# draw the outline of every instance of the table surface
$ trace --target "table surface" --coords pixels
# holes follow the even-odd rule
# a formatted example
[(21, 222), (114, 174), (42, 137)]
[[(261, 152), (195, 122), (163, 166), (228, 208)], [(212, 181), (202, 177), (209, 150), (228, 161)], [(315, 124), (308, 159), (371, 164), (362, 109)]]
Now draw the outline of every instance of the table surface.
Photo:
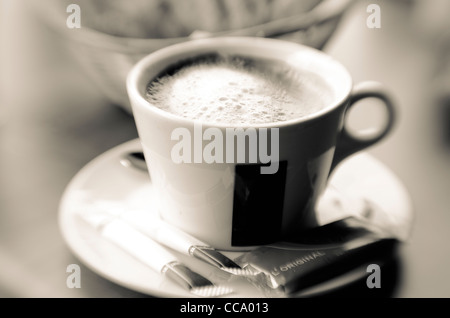
[[(71, 253), (63, 240), (57, 224), (58, 206), (65, 187), (84, 165), (107, 150), (138, 137), (133, 118), (119, 107), (113, 106), (100, 95), (95, 87), (76, 67), (65, 50), (36, 20), (22, 1), (2, 0), (0, 88), (0, 232), (0, 297), (143, 297), (147, 296), (117, 285), (99, 276), (87, 268)], [(416, 216), (413, 232), (408, 242), (402, 246), (394, 269), (384, 279), (389, 280), (381, 295), (392, 297), (450, 297), (450, 249), (448, 245), (450, 238), (450, 212), (450, 145), (446, 143), (444, 131), (450, 123), (443, 120), (442, 106), (434, 102), (435, 82), (432, 78), (438, 64), (437, 51), (423, 35), (421, 24), (425, 21), (416, 19), (408, 1), (374, 1), (381, 6), (382, 24), (380, 29), (369, 29), (366, 25), (368, 1), (359, 1), (348, 13), (336, 33), (324, 50), (339, 60), (348, 68), (356, 83), (367, 79), (380, 81), (391, 89), (399, 111), (399, 121), (390, 137), (368, 150), (369, 154), (380, 160), (402, 180), (412, 197)], [(82, 272), (82, 287), (70, 289), (66, 284), (67, 275), (66, 271), (68, 264), (80, 264)], [(364, 114), (355, 113), (355, 121), (363, 120)]]

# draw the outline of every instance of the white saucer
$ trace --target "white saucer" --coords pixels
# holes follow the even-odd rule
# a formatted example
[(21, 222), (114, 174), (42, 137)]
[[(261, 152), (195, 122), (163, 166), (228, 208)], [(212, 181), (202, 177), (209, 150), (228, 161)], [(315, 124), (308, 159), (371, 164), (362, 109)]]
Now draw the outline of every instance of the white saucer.
[[(80, 211), (80, 207), (94, 206), (100, 202), (112, 202), (120, 208), (126, 209), (152, 207), (152, 187), (149, 176), (144, 172), (121, 164), (121, 158), (128, 152), (142, 151), (140, 140), (133, 140), (116, 147), (99, 156), (87, 165), (75, 176), (66, 189), (61, 201), (59, 215), (59, 223), (62, 234), (71, 251), (89, 268), (103, 277), (129, 289), (157, 297), (192, 297), (189, 293), (151, 269), (146, 267), (117, 247), (108, 242), (83, 222), (79, 222), (77, 215)], [(370, 202), (377, 207), (376, 212), (365, 216), (374, 223), (392, 229), (401, 240), (407, 240), (413, 223), (413, 213), (411, 201), (405, 188), (395, 175), (379, 162), (367, 154), (362, 153), (349, 158), (339, 166), (332, 176), (329, 187), (318, 205), (320, 223), (325, 224), (349, 215), (360, 215), (367, 212), (360, 204), (364, 202)], [(231, 297), (257, 297), (257, 295), (237, 293)], [(349, 283), (349, 281), (342, 280), (338, 285)], [(357, 279), (353, 275), (350, 280)]]

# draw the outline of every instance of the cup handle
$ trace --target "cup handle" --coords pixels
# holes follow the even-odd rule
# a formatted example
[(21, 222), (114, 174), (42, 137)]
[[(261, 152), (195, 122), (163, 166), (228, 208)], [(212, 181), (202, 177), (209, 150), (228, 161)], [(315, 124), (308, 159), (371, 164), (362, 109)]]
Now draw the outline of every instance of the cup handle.
[[(343, 128), (338, 138), (335, 152), (330, 170), (330, 174), (341, 161), (352, 154), (370, 146), (376, 143), (385, 137), (393, 128), (395, 121), (395, 111), (392, 100), (382, 84), (377, 82), (367, 81), (368, 82), (363, 82), (355, 86), (351, 94), (350, 100), (344, 115), (344, 123)], [(374, 136), (367, 138), (359, 137), (354, 135), (349, 132), (345, 125), (345, 119), (348, 114), (348, 111), (359, 101), (366, 98), (377, 98), (382, 101), (387, 111), (387, 120), (384, 129)]]

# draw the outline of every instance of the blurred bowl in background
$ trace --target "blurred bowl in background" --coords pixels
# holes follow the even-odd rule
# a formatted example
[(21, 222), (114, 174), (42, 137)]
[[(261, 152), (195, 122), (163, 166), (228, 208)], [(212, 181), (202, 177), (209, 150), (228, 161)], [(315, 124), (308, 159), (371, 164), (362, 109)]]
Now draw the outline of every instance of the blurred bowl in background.
[[(50, 27), (66, 46), (87, 76), (91, 78), (105, 97), (112, 103), (123, 108), (131, 114), (131, 110), (125, 84), (127, 75), (132, 66), (149, 53), (170, 45), (202, 37), (233, 36), (252, 36), (277, 38), (295, 42), (321, 49), (332, 36), (344, 14), (353, 1), (349, 0), (185, 0), (132, 0), (128, 1), (116, 0), (52, 0), (43, 5), (33, 1), (33, 9), (41, 20)], [(81, 29), (69, 29), (65, 23), (71, 13), (65, 12), (68, 4), (79, 4), (81, 11)]]

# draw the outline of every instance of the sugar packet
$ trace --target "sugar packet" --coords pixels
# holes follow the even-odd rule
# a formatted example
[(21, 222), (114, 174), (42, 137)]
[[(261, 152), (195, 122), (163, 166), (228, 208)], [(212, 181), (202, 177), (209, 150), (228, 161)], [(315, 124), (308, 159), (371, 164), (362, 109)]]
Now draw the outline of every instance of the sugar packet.
[(393, 256), (400, 241), (394, 234), (375, 226), (366, 220), (351, 216), (307, 231), (294, 242), (284, 242), (260, 247), (245, 253), (235, 260), (237, 264), (260, 273), (250, 278), (250, 282), (259, 289), (267, 296), (273, 297), (291, 295), (344, 274), (364, 265), (382, 263)]

